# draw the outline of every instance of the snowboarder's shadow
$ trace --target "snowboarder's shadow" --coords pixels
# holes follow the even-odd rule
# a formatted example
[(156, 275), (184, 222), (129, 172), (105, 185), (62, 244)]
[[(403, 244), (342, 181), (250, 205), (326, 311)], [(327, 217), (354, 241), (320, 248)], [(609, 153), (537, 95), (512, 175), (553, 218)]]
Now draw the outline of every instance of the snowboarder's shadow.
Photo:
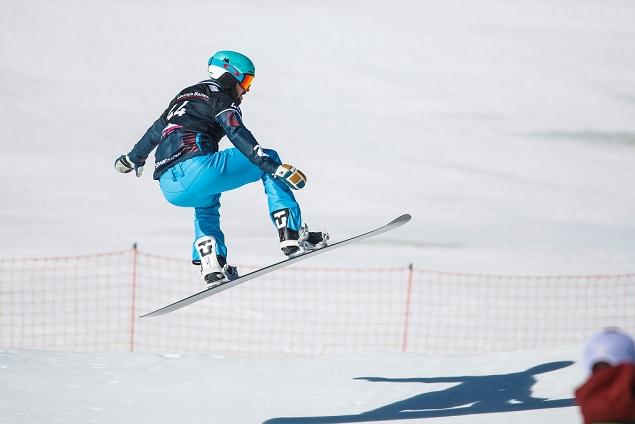
[(324, 424), (329, 423), (349, 423), (453, 416), (567, 407), (575, 405), (573, 399), (550, 400), (531, 396), (531, 388), (536, 382), (535, 375), (558, 370), (572, 365), (573, 361), (561, 361), (538, 365), (521, 372), (507, 374), (474, 376), (416, 378), (359, 377), (355, 379), (372, 382), (417, 383), (459, 383), (444, 390), (427, 392), (356, 415), (275, 418), (265, 421), (265, 424), (300, 423)]

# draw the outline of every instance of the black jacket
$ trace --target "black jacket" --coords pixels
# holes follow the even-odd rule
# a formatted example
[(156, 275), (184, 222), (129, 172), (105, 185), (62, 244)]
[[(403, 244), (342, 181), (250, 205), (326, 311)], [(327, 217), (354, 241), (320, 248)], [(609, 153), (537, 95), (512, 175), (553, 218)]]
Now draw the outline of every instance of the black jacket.
[(131, 161), (138, 165), (143, 165), (151, 152), (156, 146), (154, 179), (157, 180), (171, 166), (192, 157), (218, 152), (218, 143), (225, 134), (231, 143), (252, 162), (268, 174), (274, 173), (279, 163), (265, 154), (252, 134), (243, 124), (241, 112), (230, 96), (222, 91), (220, 86), (214, 80), (206, 80), (182, 90), (170, 103), (167, 108), (135, 145), (128, 155)]

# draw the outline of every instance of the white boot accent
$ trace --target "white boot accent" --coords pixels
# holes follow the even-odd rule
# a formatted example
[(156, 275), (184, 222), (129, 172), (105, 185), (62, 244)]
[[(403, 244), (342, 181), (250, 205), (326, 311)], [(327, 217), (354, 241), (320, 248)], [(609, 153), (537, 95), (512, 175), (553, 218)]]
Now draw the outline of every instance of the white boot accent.
[(219, 279), (217, 274), (223, 274), (223, 268), (218, 262), (216, 254), (216, 241), (214, 237), (210, 236), (203, 236), (195, 241), (195, 245), (200, 255), (201, 261), (201, 277), (205, 283), (211, 280), (215, 281)]
[(297, 239), (290, 239), (282, 241), (279, 243), (280, 248), (291, 247), (297, 247), (299, 246), (298, 241)]

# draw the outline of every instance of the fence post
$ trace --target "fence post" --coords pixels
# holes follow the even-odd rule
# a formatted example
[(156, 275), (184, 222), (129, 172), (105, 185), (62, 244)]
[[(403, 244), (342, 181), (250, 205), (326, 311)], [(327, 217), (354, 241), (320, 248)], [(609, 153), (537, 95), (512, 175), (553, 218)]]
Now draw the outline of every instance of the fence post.
[(409, 326), (410, 308), (412, 295), (413, 277), (413, 265), (411, 262), (408, 267), (408, 281), (405, 307), (404, 318), (403, 332), (402, 339), (402, 352), (406, 352), (407, 350), (408, 336)]
[(131, 253), (131, 290), (130, 313), (129, 341), (129, 351), (134, 353), (135, 337), (136, 313), (136, 297), (137, 275), (137, 259), (138, 253), (137, 244), (136, 241), (133, 245)]

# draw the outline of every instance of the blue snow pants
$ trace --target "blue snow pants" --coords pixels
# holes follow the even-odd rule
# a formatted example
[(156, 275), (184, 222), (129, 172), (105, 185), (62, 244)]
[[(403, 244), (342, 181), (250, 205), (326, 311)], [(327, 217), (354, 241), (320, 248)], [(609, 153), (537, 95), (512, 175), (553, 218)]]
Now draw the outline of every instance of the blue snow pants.
[[(289, 209), (288, 228), (297, 231), (301, 225), (301, 211), (290, 188), (282, 181), (265, 173), (257, 166), (252, 163), (236, 148), (230, 148), (208, 155), (194, 157), (176, 164), (163, 173), (159, 180), (162, 192), (167, 201), (176, 206), (194, 208), (194, 241), (205, 235), (214, 237), (216, 241), (216, 254), (227, 258), (227, 249), (223, 232), (220, 227), (220, 197), (222, 192), (233, 190), (247, 184), (262, 180), (267, 198), (270, 217), (275, 227), (271, 213), (281, 209)], [(269, 149), (263, 149), (273, 159), (280, 161), (277, 151)], [(198, 251), (193, 244), (192, 260), (201, 259)]]

